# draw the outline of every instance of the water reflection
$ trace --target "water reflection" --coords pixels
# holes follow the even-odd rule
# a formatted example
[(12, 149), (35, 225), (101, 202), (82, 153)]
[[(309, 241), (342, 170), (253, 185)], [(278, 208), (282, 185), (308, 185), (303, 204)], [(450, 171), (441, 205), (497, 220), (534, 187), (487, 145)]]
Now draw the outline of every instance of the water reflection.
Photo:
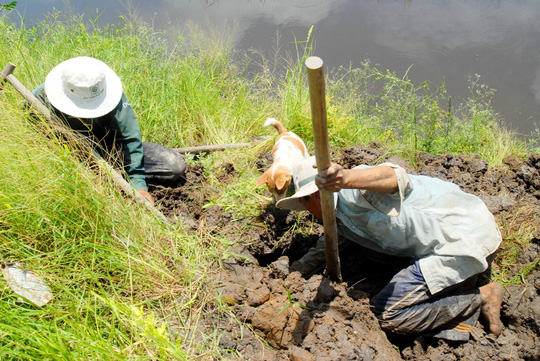
[[(286, 48), (294, 49), (294, 40), (305, 40), (310, 27), (314, 24), (315, 54), (323, 58), (328, 67), (357, 65), (365, 59), (401, 75), (406, 73), (416, 85), (427, 79), (437, 85), (444, 81), (449, 94), (455, 99), (468, 96), (468, 78), (480, 74), (482, 82), (497, 89), (493, 105), (506, 121), (523, 133), (531, 133), (540, 122), (540, 58), (540, 2), (535, 0), (505, 1), (479, 0), (475, 1), (457, 0), (410, 1), (398, 0), (375, 1), (371, 0), (195, 0), (143, 1), (71, 0), (72, 12), (84, 13), (105, 11), (100, 18), (101, 23), (117, 23), (119, 14), (131, 12), (154, 24), (157, 28), (182, 27), (190, 21), (203, 25), (208, 24), (220, 25), (235, 22), (239, 28), (235, 46), (245, 49), (252, 48), (269, 52), (275, 47), (276, 30), (280, 33)], [(16, 8), (27, 19), (38, 19), (53, 8), (62, 9), (66, 6), (63, 0), (20, 0)]]

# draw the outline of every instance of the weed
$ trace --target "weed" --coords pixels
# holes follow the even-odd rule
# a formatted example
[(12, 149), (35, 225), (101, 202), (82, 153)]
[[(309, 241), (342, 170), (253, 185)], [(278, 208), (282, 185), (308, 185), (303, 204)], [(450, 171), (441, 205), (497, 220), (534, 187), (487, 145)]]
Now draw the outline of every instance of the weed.
[(277, 313), (279, 314), (291, 307), (297, 306), (301, 308), (306, 310), (310, 310), (310, 308), (299, 303), (300, 302), (295, 301), (291, 294), (290, 290), (285, 286), (285, 288), (287, 293), (288, 303)]

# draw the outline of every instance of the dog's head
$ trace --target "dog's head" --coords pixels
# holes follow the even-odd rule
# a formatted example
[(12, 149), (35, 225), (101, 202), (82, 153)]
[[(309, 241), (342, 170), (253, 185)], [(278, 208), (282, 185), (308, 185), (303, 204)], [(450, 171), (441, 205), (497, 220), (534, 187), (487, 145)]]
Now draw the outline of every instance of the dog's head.
[(256, 186), (260, 186), (266, 184), (271, 194), (273, 194), (276, 201), (281, 199), (285, 197), (288, 188), (291, 183), (292, 178), (289, 170), (284, 167), (278, 166), (276, 167), (272, 167), (260, 176), (257, 181)]

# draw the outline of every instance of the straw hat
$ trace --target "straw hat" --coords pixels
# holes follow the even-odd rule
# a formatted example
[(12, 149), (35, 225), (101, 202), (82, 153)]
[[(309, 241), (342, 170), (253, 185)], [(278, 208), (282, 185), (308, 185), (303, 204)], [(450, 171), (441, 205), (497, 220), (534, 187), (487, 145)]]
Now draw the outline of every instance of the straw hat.
[(119, 103), (123, 93), (121, 80), (112, 69), (100, 60), (88, 57), (77, 57), (62, 62), (52, 69), (46, 78), (44, 86), (47, 97), (52, 106), (63, 113), (77, 118), (96, 118), (111, 112)]
[(298, 211), (306, 209), (299, 199), (305, 196), (310, 195), (318, 191), (318, 188), (315, 183), (315, 177), (317, 174), (317, 168), (313, 168), (316, 163), (315, 155), (302, 160), (293, 170), (293, 181), (295, 189), (294, 195), (281, 199), (275, 204), (279, 208)]

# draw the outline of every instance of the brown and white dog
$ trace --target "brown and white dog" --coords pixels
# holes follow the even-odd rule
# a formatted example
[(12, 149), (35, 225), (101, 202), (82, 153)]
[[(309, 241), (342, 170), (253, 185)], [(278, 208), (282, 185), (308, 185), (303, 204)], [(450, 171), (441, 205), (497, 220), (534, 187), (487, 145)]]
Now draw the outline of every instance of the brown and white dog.
[(267, 118), (263, 126), (273, 126), (278, 131), (279, 135), (272, 150), (273, 160), (272, 166), (261, 175), (257, 181), (256, 186), (267, 185), (270, 192), (274, 195), (275, 202), (285, 197), (288, 188), (292, 179), (292, 171), (295, 165), (303, 159), (309, 156), (308, 150), (300, 137), (294, 133), (286, 129), (281, 122), (273, 118)]

